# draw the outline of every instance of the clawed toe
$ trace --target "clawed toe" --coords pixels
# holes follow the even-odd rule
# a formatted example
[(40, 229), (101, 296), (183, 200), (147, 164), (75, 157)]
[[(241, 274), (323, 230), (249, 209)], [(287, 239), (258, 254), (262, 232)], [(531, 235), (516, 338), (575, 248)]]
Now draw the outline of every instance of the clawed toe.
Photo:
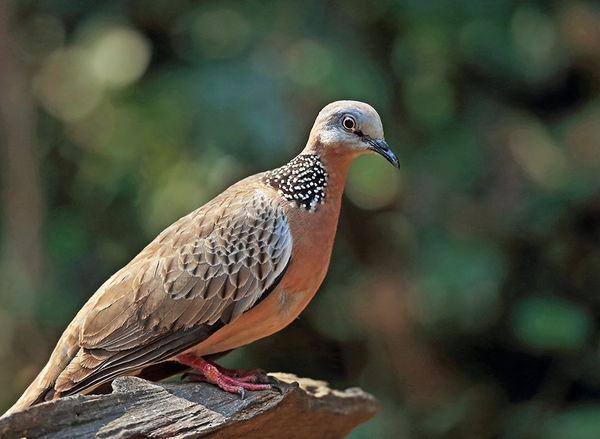
[[(195, 382), (207, 382), (215, 384), (223, 390), (232, 393), (237, 393), (244, 399), (247, 391), (253, 391), (268, 390), (274, 388), (268, 375), (262, 369), (255, 369), (247, 371), (228, 369), (205, 360), (192, 354), (184, 354), (177, 357), (180, 362), (194, 368), (199, 373), (191, 372), (187, 372), (182, 375), (182, 380), (185, 379)], [(282, 391), (277, 386), (277, 390)]]

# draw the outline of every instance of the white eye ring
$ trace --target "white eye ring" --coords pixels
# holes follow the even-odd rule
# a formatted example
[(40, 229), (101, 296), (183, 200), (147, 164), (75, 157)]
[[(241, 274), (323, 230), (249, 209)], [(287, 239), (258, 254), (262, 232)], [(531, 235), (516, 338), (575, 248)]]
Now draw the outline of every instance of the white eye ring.
[(342, 125), (345, 130), (351, 132), (355, 131), (356, 127), (356, 120), (351, 116), (345, 116), (342, 121)]

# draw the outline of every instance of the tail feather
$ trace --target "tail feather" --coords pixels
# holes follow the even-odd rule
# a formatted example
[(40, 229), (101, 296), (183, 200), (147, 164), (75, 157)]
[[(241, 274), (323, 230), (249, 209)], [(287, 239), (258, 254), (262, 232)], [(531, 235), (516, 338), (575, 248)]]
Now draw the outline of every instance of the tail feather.
[(45, 378), (45, 368), (29, 386), (13, 406), (0, 417), (4, 417), (25, 409), (31, 406), (47, 400), (52, 399), (54, 391), (53, 390), (53, 384), (44, 384)]
[(25, 409), (36, 404), (53, 399), (59, 396), (55, 391), (54, 387), (57, 379), (76, 354), (79, 349), (75, 329), (70, 326), (64, 332), (51, 355), (46, 365), (13, 406), (0, 417), (4, 417)]

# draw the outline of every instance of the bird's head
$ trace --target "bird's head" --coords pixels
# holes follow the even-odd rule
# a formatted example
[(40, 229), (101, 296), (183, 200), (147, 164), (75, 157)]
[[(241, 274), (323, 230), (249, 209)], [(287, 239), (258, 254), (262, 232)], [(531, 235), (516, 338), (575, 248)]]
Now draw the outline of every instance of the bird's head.
[(364, 153), (377, 153), (383, 156), (396, 167), (400, 166), (396, 156), (390, 149), (385, 141), (382, 123), (378, 113), (368, 104), (357, 101), (344, 100), (331, 103), (324, 107), (318, 115), (310, 134), (310, 138), (316, 147), (354, 157)]

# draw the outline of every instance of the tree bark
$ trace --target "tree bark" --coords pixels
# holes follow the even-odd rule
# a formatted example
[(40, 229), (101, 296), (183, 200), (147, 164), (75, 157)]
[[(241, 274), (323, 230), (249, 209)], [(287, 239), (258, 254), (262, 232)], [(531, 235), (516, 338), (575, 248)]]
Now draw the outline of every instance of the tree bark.
[(155, 383), (134, 377), (117, 378), (112, 384), (113, 392), (105, 395), (75, 395), (34, 406), (0, 420), (0, 437), (5, 438), (118, 438), (187, 438), (302, 439), (316, 438), (323, 439), (344, 437), (355, 427), (371, 418), (377, 410), (377, 400), (357, 387), (342, 391), (330, 389), (325, 382), (296, 377), (290, 374), (272, 374), (281, 390), (273, 390), (247, 393), (244, 399), (237, 395), (225, 392), (213, 385), (202, 383)]

